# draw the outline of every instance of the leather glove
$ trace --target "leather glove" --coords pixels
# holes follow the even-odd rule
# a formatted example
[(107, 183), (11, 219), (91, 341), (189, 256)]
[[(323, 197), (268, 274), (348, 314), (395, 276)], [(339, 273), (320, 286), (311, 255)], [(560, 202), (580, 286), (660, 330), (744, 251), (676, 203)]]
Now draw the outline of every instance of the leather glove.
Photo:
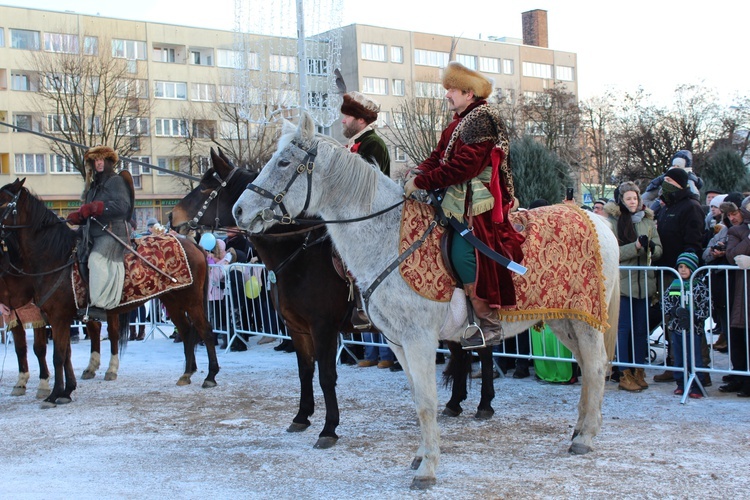
[(677, 322), (680, 329), (687, 330), (690, 328), (690, 315), (688, 309), (681, 307), (677, 307), (676, 312)]
[(96, 217), (102, 214), (104, 210), (104, 203), (101, 201), (94, 201), (84, 205), (79, 209), (80, 215), (84, 218), (88, 218), (92, 216)]
[(406, 198), (409, 198), (413, 192), (414, 193), (418, 189), (415, 185), (415, 183), (414, 179), (416, 178), (411, 178), (405, 183), (404, 188), (404, 194)]
[(84, 219), (80, 213), (79, 211), (76, 211), (71, 213), (67, 216), (66, 221), (73, 225), (80, 225), (82, 224)]
[(735, 264), (741, 269), (750, 269), (750, 256), (744, 255), (739, 255), (735, 257)]
[(649, 239), (647, 235), (641, 235), (638, 237), (638, 241), (641, 247), (641, 248), (645, 249), (648, 248), (649, 244)]

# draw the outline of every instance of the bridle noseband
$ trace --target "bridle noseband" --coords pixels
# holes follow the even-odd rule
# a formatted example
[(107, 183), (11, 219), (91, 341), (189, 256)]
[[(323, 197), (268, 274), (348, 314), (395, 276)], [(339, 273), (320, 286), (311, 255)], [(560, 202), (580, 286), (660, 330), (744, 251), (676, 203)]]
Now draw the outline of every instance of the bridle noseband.
[[(226, 178), (224, 179), (214, 170), (212, 177), (217, 180), (218, 184), (207, 197), (202, 206), (192, 219), (177, 226), (172, 226), (172, 229), (179, 231), (186, 224), (190, 230), (196, 230), (200, 228), (199, 221), (206, 212), (211, 203), (218, 197), (220, 191), (227, 186), (230, 180), (239, 169), (239, 168), (231, 164), (232, 168)], [(216, 230), (219, 226), (219, 222), (218, 211), (212, 229)]]

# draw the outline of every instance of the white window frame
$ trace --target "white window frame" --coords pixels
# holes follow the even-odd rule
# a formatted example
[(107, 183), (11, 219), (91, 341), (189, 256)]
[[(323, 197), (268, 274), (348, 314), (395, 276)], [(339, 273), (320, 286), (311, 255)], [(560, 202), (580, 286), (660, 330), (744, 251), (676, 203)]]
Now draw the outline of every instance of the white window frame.
[(476, 71), (478, 63), (477, 62), (477, 56), (470, 55), (466, 54), (456, 54), (456, 60), (460, 63), (468, 68)]
[(198, 83), (192, 82), (191, 87), (190, 96), (192, 101), (209, 102), (216, 102), (216, 90), (215, 85), (211, 84), (202, 83)]
[(11, 90), (18, 91), (34, 91), (32, 79), (31, 75), (24, 72), (20, 73), (15, 73), (11, 72)]
[(408, 157), (404, 149), (400, 146), (396, 146), (395, 148), (394, 155), (394, 161), (401, 163), (404, 163), (408, 161)]
[(160, 137), (187, 137), (187, 121), (183, 119), (173, 118), (157, 118), (155, 121), (155, 136)]
[(76, 167), (74, 163), (71, 162), (66, 158), (62, 156), (54, 154), (49, 154), (49, 170), (51, 174), (80, 174)]
[(240, 69), (244, 68), (243, 61), (243, 52), (227, 49), (216, 49), (216, 66), (225, 68)]
[(187, 100), (187, 82), (182, 82), (160, 81), (155, 81), (154, 94), (154, 98), (159, 99), (182, 100)]
[(277, 54), (272, 54), (269, 59), (269, 69), (271, 72), (290, 73), (297, 73), (297, 60), (296, 56)]
[(421, 82), (417, 81), (419, 82), (415, 82), (415, 97), (420, 98), (440, 99), (444, 97), (446, 92), (444, 88), (441, 83), (431, 82)]
[(422, 49), (415, 49), (414, 54), (414, 64), (417, 65), (443, 68), (449, 63), (449, 53)]
[(539, 78), (546, 79), (553, 79), (553, 65), (548, 64), (533, 62), (524, 61), (522, 64), (522, 75), (525, 77)]
[(362, 42), (361, 45), (361, 59), (365, 60), (383, 62), (387, 62), (386, 55), (386, 45), (380, 44)]
[[(151, 169), (148, 167), (144, 167), (138, 164), (123, 159), (121, 163), (121, 170), (128, 170), (133, 178), (134, 189), (142, 189), (142, 176), (151, 174)], [(146, 163), (150, 163), (150, 157), (146, 156), (140, 157), (132, 157), (132, 159)]]
[(6, 47), (5, 46), (5, 41), (4, 28), (2, 27), (0, 27), (0, 48)]
[(515, 67), (514, 60), (512, 59), (503, 59), (502, 62), (502, 66), (503, 74), (509, 75), (513, 75), (515, 72)]
[(370, 77), (363, 77), (362, 86), (362, 93), (366, 94), (381, 95), (388, 95), (388, 78)]
[[(143, 79), (119, 79), (116, 83), (116, 96), (123, 98), (129, 98), (134, 97), (142, 99), (147, 99), (149, 96), (149, 85), (147, 80)], [(130, 89), (134, 85), (136, 89)]]
[(130, 40), (124, 39), (112, 39), (111, 43), (112, 49), (112, 57), (135, 61), (140, 60), (147, 61), (147, 46), (145, 41)]
[(309, 109), (327, 109), (330, 107), (329, 96), (328, 92), (320, 91), (308, 91), (307, 102)]
[(152, 60), (156, 62), (172, 63), (176, 63), (176, 52), (175, 48), (171, 47), (165, 47), (157, 46), (152, 49)]
[(392, 114), (392, 123), (395, 129), (403, 129), (405, 126), (405, 116), (403, 112), (393, 111)]
[(84, 36), (83, 51), (84, 55), (88, 55), (97, 56), (98, 54), (98, 37), (90, 36)]
[(391, 63), (404, 63), (404, 52), (403, 47), (399, 46), (391, 46), (391, 52), (390, 50), (391, 58)]
[(74, 115), (54, 114), (47, 114), (47, 131), (51, 134), (63, 133), (78, 132), (80, 125), (80, 118)]
[(375, 126), (378, 128), (384, 128), (390, 125), (390, 117), (388, 111), (380, 111), (375, 122)]
[[(178, 172), (181, 171), (182, 162), (179, 157), (158, 157), (157, 160), (157, 166), (168, 169), (169, 170)], [(157, 170), (157, 175), (172, 175), (167, 172), (161, 170)]]
[(570, 81), (570, 82), (574, 81), (574, 68), (569, 66), (555, 66), (555, 78), (560, 81)]
[(392, 79), (392, 96), (405, 96), (405, 79)]
[(308, 75), (328, 76), (328, 60), (323, 58), (307, 58)]
[(29, 30), (10, 28), (11, 42), (10, 48), (25, 50), (33, 50), (37, 51), (40, 50), (40, 31)]
[[(27, 113), (13, 113), (13, 125), (18, 126), (30, 130), (38, 132), (42, 132), (42, 123), (38, 116), (33, 114)], [(19, 118), (24, 117), (24, 123), (19, 123)], [(22, 131), (14, 130), (14, 132), (25, 133)], [(28, 118), (29, 124), (25, 123)]]
[(479, 56), (479, 71), (486, 73), (492, 73), (501, 74), (501, 61), (499, 58)]
[[(15, 156), (14, 168), (16, 174), (29, 175), (43, 175), (46, 173), (45, 154), (25, 153), (17, 153)], [(23, 167), (19, 170), (19, 163)]]
[(70, 34), (45, 32), (43, 35), (44, 45), (44, 50), (48, 52), (58, 53), (77, 54), (79, 53), (79, 40), (78, 35)]

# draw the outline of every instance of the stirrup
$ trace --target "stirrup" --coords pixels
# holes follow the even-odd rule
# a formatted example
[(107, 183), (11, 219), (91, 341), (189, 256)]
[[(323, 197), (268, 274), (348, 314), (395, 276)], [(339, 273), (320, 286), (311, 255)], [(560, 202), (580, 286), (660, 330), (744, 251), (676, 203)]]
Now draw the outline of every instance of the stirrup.
[(79, 309), (77, 312), (80, 317), (81, 315), (81, 323), (87, 323), (91, 321), (106, 321), (107, 317), (107, 311), (101, 308), (89, 305), (84, 309)]
[(468, 350), (479, 349), (484, 347), (487, 345), (483, 330), (482, 331), (481, 327), (474, 321), (466, 327), (462, 336), (460, 339), (460, 343), (463, 349)]
[(368, 331), (372, 329), (373, 325), (363, 308), (355, 307), (352, 312), (351, 319), (352, 324), (354, 329), (362, 331)]

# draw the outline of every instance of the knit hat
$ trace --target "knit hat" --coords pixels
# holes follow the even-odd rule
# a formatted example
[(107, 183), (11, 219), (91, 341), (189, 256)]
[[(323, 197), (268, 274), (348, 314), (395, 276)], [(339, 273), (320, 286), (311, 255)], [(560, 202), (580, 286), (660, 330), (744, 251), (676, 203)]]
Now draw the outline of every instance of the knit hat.
[[(692, 168), (692, 164), (693, 160), (691, 151), (686, 150), (680, 150), (675, 153), (670, 161), (670, 166), (677, 166), (689, 170)], [(675, 162), (677, 159), (677, 165)]]
[(665, 174), (665, 177), (669, 177), (675, 181), (683, 188), (687, 187), (689, 178), (686, 170), (682, 168), (674, 167), (668, 170)]
[(347, 115), (363, 119), (368, 125), (377, 119), (380, 109), (380, 105), (359, 92), (354, 91), (343, 94), (343, 102), (340, 109), (341, 113)]
[(605, 198), (599, 198), (593, 203), (595, 204), (599, 204), (606, 205), (609, 201), (609, 199)]
[(492, 92), (493, 83), (486, 77), (478, 72), (468, 68), (456, 61), (450, 61), (443, 72), (442, 84), (445, 89), (458, 89), (464, 91), (472, 91), (476, 97), (483, 99), (489, 97)]
[(156, 218), (152, 217), (151, 217), (147, 219), (147, 227), (150, 227), (158, 223), (158, 221)]
[(727, 196), (726, 194), (718, 194), (718, 195), (714, 197), (711, 201), (709, 205), (711, 207), (719, 208), (720, 206), (725, 200)]
[(676, 266), (679, 266), (679, 264), (684, 264), (692, 273), (698, 268), (699, 264), (699, 260), (698, 256), (694, 253), (690, 252), (682, 252), (678, 257), (676, 262)]

